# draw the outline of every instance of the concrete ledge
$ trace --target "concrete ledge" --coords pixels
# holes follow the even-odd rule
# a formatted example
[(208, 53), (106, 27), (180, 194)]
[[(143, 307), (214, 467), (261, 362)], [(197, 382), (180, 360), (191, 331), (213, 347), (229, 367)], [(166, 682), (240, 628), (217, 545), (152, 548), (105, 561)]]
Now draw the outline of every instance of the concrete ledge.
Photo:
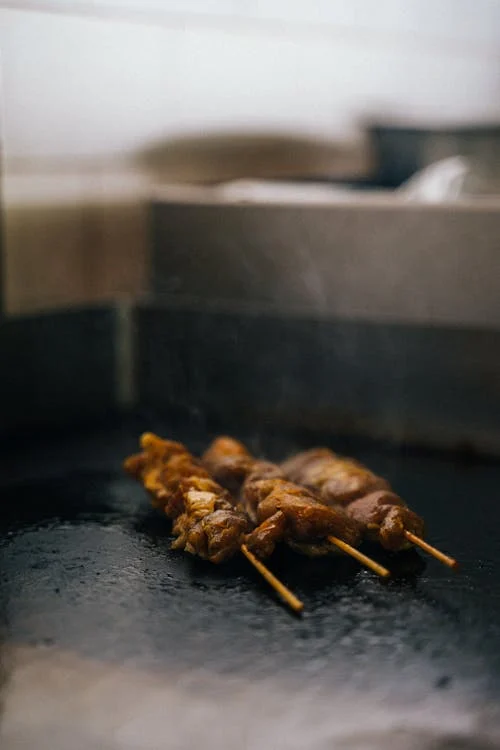
[(77, 419), (90, 419), (107, 413), (117, 406), (116, 312), (109, 307), (49, 313), (4, 320), (0, 328), (0, 433), (43, 425), (49, 426)]

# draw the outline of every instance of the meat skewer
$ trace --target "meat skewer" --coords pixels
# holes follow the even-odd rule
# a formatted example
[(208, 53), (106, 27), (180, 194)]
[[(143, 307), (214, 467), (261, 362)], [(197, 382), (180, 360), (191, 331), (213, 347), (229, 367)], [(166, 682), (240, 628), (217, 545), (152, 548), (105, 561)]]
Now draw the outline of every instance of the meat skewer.
[(172, 532), (176, 538), (172, 545), (173, 549), (180, 549), (217, 564), (224, 562), (240, 551), (293, 610), (298, 613), (303, 610), (303, 603), (278, 580), (265, 565), (256, 559), (246, 546), (245, 539), (252, 526), (248, 517), (242, 510), (235, 508), (230, 493), (218, 484), (182, 444), (162, 439), (150, 433), (145, 433), (140, 440), (142, 452), (125, 459), (124, 468), (127, 473), (141, 482), (150, 495), (154, 506), (160, 508), (173, 522)]
[(339, 503), (344, 506), (348, 514), (360, 523), (367, 538), (378, 542), (388, 550), (397, 551), (407, 548), (413, 544), (418, 546), (452, 569), (458, 567), (457, 561), (424, 541), (424, 522), (419, 516), (409, 509), (402, 499), (392, 491), (388, 482), (355, 460), (338, 456), (327, 448), (316, 448), (298, 454), (290, 458), (281, 465), (284, 474), (288, 479), (317, 492), (324, 504)]
[(280, 467), (269, 462), (256, 460), (241, 443), (228, 437), (219, 437), (209, 447), (202, 458), (202, 462), (220, 483), (233, 491), (240, 490), (242, 503), (249, 516), (257, 526), (247, 537), (247, 544), (260, 558), (270, 555), (278, 541), (284, 541), (294, 550), (310, 556), (331, 554), (337, 549), (350, 555), (382, 577), (389, 577), (389, 571), (356, 549), (361, 537), (359, 523), (354, 519), (350, 518), (340, 506), (327, 506), (318, 500), (315, 494), (305, 488), (286, 480)]

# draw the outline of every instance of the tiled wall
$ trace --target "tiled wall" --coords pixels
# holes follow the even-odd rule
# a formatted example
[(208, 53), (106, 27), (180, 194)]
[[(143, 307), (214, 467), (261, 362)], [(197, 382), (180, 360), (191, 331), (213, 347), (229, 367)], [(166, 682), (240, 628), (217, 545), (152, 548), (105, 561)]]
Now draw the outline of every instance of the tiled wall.
[(0, 3), (0, 40), (3, 90), (4, 196), (6, 202), (7, 306), (13, 312), (137, 292), (144, 287), (146, 240), (145, 202), (154, 176), (144, 172), (141, 154), (159, 141), (186, 134), (224, 130), (291, 132), (334, 140), (357, 140), (362, 119), (379, 113), (423, 122), (482, 121), (500, 117), (499, 70), (500, 4), (494, 0), (410, 0), (353, 0), (341, 2), (284, 0), (98, 0), (19, 0)]

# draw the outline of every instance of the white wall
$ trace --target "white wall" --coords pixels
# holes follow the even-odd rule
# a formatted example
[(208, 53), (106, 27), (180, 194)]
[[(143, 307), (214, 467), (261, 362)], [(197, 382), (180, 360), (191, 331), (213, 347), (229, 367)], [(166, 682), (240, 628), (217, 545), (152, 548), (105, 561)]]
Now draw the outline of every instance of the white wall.
[[(399, 117), (438, 121), (491, 119), (500, 115), (500, 1), (428, 0), (397, 0), (291, 1), (169, 0), (103, 0), (93, 3), (67, 0), (33, 1), (28, 6), (73, 9), (73, 13), (2, 11), (0, 38), (3, 62), (7, 155), (26, 157), (53, 155), (100, 155), (132, 149), (153, 138), (206, 128), (262, 126), (314, 132), (333, 137), (350, 135), (359, 118), (372, 111), (388, 111)], [(129, 8), (117, 18), (129, 17), (133, 8), (140, 8), (131, 21), (114, 19), (113, 8)], [(147, 13), (153, 7), (164, 9), (159, 14)]]
[[(380, 113), (421, 122), (489, 121), (500, 117), (500, 2), (489, 0), (378, 0), (308, 0), (163, 0), (88, 0), (20, 0), (0, 3), (0, 45), (2, 61), (5, 168), (4, 191), (7, 204), (7, 299), (12, 311), (137, 290), (143, 284), (140, 263), (129, 264), (144, 252), (144, 197), (148, 180), (134, 167), (136, 153), (159, 139), (190, 133), (235, 129), (285, 131), (335, 140), (357, 139), (362, 118)], [(110, 205), (132, 223), (122, 240), (123, 267), (127, 264), (134, 272), (108, 275), (104, 287), (88, 268), (99, 269), (99, 262), (75, 261), (89, 251), (90, 236), (98, 258), (117, 257)], [(67, 278), (56, 283), (40, 270), (26, 278), (34, 257), (47, 258), (55, 244), (66, 262)], [(36, 203), (38, 219), (32, 221), (26, 207)], [(66, 220), (58, 220), (59, 204), (67, 205)], [(74, 267), (86, 268), (86, 274), (71, 274)]]

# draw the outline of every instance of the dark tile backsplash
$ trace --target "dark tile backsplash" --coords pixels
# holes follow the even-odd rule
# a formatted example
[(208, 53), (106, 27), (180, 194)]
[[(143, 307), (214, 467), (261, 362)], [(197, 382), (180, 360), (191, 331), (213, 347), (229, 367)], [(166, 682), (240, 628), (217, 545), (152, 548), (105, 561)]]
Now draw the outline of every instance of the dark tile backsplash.
[[(125, 328), (123, 324), (123, 306), (83, 310), (6, 320), (0, 330), (0, 386), (1, 434), (20, 429), (86, 421), (130, 410), (145, 414), (152, 429), (166, 414), (197, 425), (214, 422), (227, 431), (240, 425), (259, 430), (307, 430), (337, 434), (353, 434), (436, 447), (471, 447), (481, 451), (500, 454), (500, 331), (478, 329), (361, 322), (218, 310), (142, 304), (132, 308)], [(128, 399), (122, 398), (126, 383)]]
[(229, 425), (242, 422), (283, 427), (364, 433), (400, 441), (410, 441), (455, 447), (467, 444), (485, 450), (498, 450), (500, 440), (500, 331), (284, 317), (157, 307), (139, 307), (135, 313), (136, 349), (136, 382), (138, 402), (152, 411), (177, 409), (196, 420), (210, 415)]
[(0, 409), (1, 413), (0, 432), (43, 424), (52, 425), (75, 419), (87, 419), (103, 414), (114, 407), (117, 389), (116, 376), (116, 315), (113, 307), (85, 309), (6, 319), (0, 325)]

